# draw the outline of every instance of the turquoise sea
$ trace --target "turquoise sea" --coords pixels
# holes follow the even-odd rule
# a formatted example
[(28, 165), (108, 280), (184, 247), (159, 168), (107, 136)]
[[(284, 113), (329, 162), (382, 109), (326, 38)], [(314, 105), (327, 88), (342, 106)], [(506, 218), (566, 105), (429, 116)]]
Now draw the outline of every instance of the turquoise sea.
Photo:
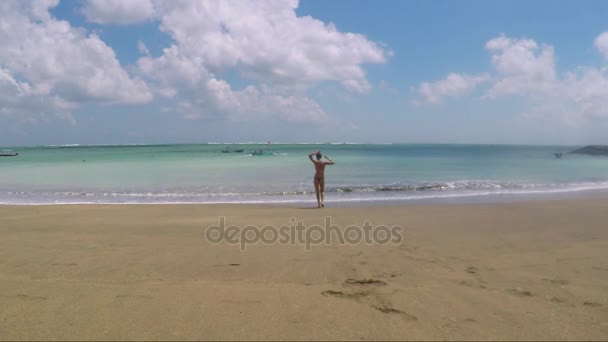
[[(561, 159), (554, 158), (553, 153), (569, 151), (577, 147), (551, 146), (391, 144), (231, 144), (197, 144), (191, 145), (69, 146), (1, 147), (19, 152), (19, 157), (0, 157), (0, 204), (129, 203), (291, 203), (314, 202), (314, 191), (312, 186), (313, 166), (306, 155), (319, 148), (337, 163), (326, 170), (326, 203), (344, 204), (355, 203), (474, 199), (482, 200), (504, 196), (516, 198), (539, 194), (548, 195), (608, 189), (608, 158), (567, 154)], [(241, 153), (221, 153), (226, 147), (245, 150)], [(251, 150), (266, 149), (265, 155), (251, 155)]]

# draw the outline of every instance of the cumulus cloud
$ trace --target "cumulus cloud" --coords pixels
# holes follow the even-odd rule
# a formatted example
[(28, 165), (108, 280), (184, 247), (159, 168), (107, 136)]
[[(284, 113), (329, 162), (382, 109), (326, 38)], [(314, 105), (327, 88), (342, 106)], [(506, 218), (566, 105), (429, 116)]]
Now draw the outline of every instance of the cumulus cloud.
[[(13, 118), (18, 121), (35, 123), (42, 119), (47, 121), (49, 117), (56, 116), (66, 119), (73, 124), (74, 120), (70, 113), (73, 108), (72, 104), (57, 96), (49, 96), (48, 89), (43, 86), (35, 87), (26, 82), (20, 82), (13, 77), (8, 70), (0, 68), (0, 115)], [(35, 113), (38, 115), (31, 115)]]
[(489, 80), (490, 78), (488, 74), (476, 75), (469, 75), (465, 74), (451, 73), (444, 79), (433, 82), (422, 82), (417, 89), (419, 99), (413, 101), (414, 104), (434, 104), (441, 103), (444, 98), (458, 96), (468, 93), (473, 90), (479, 85)]
[[(564, 75), (563, 79), (555, 83), (550, 91), (542, 93), (536, 96), (537, 107), (536, 114), (545, 115), (555, 114), (560, 116), (563, 121), (572, 123), (576, 123), (586, 119), (608, 118), (608, 79), (607, 70), (603, 68), (582, 67), (573, 72), (569, 72)], [(544, 103), (545, 109), (539, 106)]]
[[(532, 107), (526, 114), (530, 116), (552, 116), (564, 122), (572, 124), (588, 119), (608, 117), (608, 80), (605, 69), (590, 67), (579, 67), (572, 71), (565, 72), (561, 77), (557, 76), (553, 46), (541, 45), (530, 39), (510, 39), (502, 36), (489, 41), (485, 48), (493, 53), (492, 58), (498, 76), (497, 80), (487, 92), (486, 97), (491, 98), (509, 95), (520, 96), (531, 101)], [(603, 52), (600, 47), (604, 34), (597, 36), (596, 43), (599, 51)]]
[(492, 55), (492, 62), (499, 79), (492, 86), (487, 95), (493, 97), (516, 94), (531, 91), (535, 91), (541, 88), (551, 87), (555, 80), (555, 64), (554, 51), (553, 47), (546, 45), (539, 46), (534, 40), (528, 39), (512, 39), (502, 35), (487, 42), (485, 47)]
[(604, 32), (597, 37), (596, 38), (594, 44), (596, 48), (604, 58), (608, 61), (608, 32)]
[(552, 79), (555, 77), (553, 48), (547, 45), (539, 46), (534, 40), (528, 39), (512, 39), (502, 35), (487, 42), (485, 48), (492, 53), (492, 61), (496, 69), (500, 74), (512, 76), (525, 75), (530, 78), (547, 79)]
[[(297, 17), (298, 0), (251, 0), (199, 1), (184, 0), (166, 1), (154, 0), (123, 6), (112, 0), (90, 0), (85, 3), (85, 11), (89, 19), (99, 22), (125, 24), (153, 18), (159, 21), (159, 28), (173, 39), (172, 45), (166, 48), (160, 57), (143, 56), (137, 63), (141, 75), (163, 96), (175, 99), (189, 118), (203, 116), (190, 114), (197, 110), (208, 113), (214, 109), (228, 117), (234, 117), (234, 113), (248, 110), (259, 113), (270, 112), (290, 121), (320, 121), (326, 116), (320, 106), (306, 96), (306, 92), (321, 82), (336, 82), (349, 91), (363, 94), (371, 88), (362, 65), (368, 63), (385, 63), (391, 53), (383, 45), (371, 41), (359, 34), (339, 31), (335, 26), (310, 17)], [(220, 77), (225, 73), (234, 71), (248, 84), (241, 89), (235, 89)], [(147, 13), (139, 18), (133, 12)]]
[(268, 83), (313, 83), (321, 81), (338, 81), (346, 87), (355, 91), (364, 92), (370, 88), (361, 65), (365, 63), (383, 63), (386, 59), (386, 51), (379, 45), (358, 34), (339, 32), (333, 24), (327, 24), (310, 17), (297, 17), (295, 11), (298, 5), (298, 1), (252, 1), (201, 1), (167, 2), (162, 21), (162, 29), (174, 38), (182, 53), (187, 56), (201, 58), (211, 70), (218, 71), (237, 66), (249, 78)]
[[(132, 77), (122, 68), (115, 55), (113, 50), (94, 34), (89, 34), (83, 29), (72, 27), (68, 22), (55, 19), (49, 13), (49, 8), (56, 6), (59, 0), (43, 0), (31, 1), (5, 0), (0, 3), (0, 47), (0, 56), (1, 80), (3, 89), (11, 89), (0, 98), (0, 112), (34, 116), (54, 110), (59, 116), (66, 117), (67, 110), (86, 102), (109, 103), (143, 103), (149, 101), (152, 95), (147, 86), (142, 80)], [(16, 95), (10, 100), (6, 94)]]
[(152, 0), (87, 0), (82, 10), (84, 15), (89, 21), (101, 24), (132, 24), (150, 19), (155, 16), (155, 8)]
[[(297, 17), (298, 0), (229, 0), (221, 1), (171, 0), (84, 0), (81, 10), (87, 21), (105, 25), (129, 25), (149, 20), (158, 24), (158, 28), (173, 40), (160, 55), (152, 55), (142, 40), (137, 42), (140, 59), (126, 71), (117, 59), (114, 50), (93, 33), (52, 16), (49, 10), (58, 4), (59, 0), (2, 0), (0, 4), (0, 85), (5, 92), (0, 97), (0, 113), (25, 116), (54, 114), (66, 118), (72, 110), (85, 103), (136, 104), (150, 102), (156, 95), (166, 99), (165, 107), (170, 106), (190, 119), (205, 117), (240, 119), (252, 117), (275, 117), (292, 122), (325, 122), (329, 117), (320, 106), (307, 95), (312, 88), (324, 82), (333, 82), (350, 92), (365, 93), (371, 88), (362, 65), (369, 63), (385, 63), (391, 52), (384, 46), (356, 33), (342, 32), (333, 25), (307, 16)], [(240, 78), (238, 88), (228, 82), (227, 73), (231, 79)]]
[(285, 121), (299, 123), (319, 123), (326, 122), (328, 118), (322, 108), (314, 101), (304, 96), (294, 96), (278, 95), (250, 86), (238, 91), (233, 90), (227, 82), (211, 78), (204, 85), (207, 95), (208, 96), (194, 100), (200, 102), (186, 101), (180, 103), (180, 109), (186, 113), (186, 117), (191, 119), (212, 116), (215, 114), (204, 111), (210, 106), (221, 111), (223, 117), (227, 115), (230, 119), (241, 120), (280, 117)]
[[(576, 123), (593, 118), (608, 118), (608, 69), (593, 67), (579, 67), (574, 70), (557, 75), (554, 49), (551, 45), (540, 44), (533, 40), (512, 38), (501, 35), (485, 43), (486, 50), (490, 53), (493, 70), (482, 78), (468, 80), (461, 74), (451, 73), (446, 79), (435, 82), (424, 82), (419, 85), (415, 102), (421, 104), (438, 104), (446, 97), (466, 95), (471, 88), (481, 85), (487, 85), (482, 97), (489, 100), (507, 96), (518, 96), (531, 102), (531, 108), (524, 114), (528, 116), (551, 116), (568, 123)], [(608, 33), (602, 33), (595, 39), (595, 46), (601, 54), (608, 52)]]

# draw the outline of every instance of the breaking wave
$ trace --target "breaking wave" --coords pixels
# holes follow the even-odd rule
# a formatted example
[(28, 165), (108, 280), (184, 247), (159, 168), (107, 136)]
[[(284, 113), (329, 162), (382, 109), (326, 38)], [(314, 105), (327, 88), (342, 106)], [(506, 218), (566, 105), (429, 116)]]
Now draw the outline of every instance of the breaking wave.
[[(561, 193), (608, 189), (608, 182), (536, 183), (477, 181), (434, 182), (410, 184), (364, 185), (345, 185), (326, 188), (327, 202), (345, 202), (403, 201), (482, 196), (509, 194), (514, 195)], [(62, 191), (52, 192), (0, 191), (0, 204), (30, 205), (49, 204), (168, 204), (199, 203), (253, 203), (260, 204), (309, 202), (314, 194), (314, 190), (291, 189), (293, 190), (262, 192), (197, 192), (191, 191), (128, 192)]]

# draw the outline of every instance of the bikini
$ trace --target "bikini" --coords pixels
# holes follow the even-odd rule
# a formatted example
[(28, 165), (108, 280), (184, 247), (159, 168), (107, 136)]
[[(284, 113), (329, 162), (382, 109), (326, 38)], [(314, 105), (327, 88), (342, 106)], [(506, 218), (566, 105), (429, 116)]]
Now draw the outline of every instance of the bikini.
[[(319, 182), (323, 180), (324, 177), (319, 177), (315, 175), (314, 179), (317, 181), (319, 181)], [(316, 155), (317, 159), (318, 160), (322, 159), (321, 158), (321, 155), (319, 154)]]

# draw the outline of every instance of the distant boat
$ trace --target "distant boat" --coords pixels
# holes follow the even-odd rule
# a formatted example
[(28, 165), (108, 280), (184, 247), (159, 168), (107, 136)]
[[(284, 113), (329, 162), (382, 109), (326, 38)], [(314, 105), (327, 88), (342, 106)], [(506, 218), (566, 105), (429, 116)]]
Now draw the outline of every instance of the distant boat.
[[(252, 157), (253, 156), (262, 156), (267, 155), (265, 156), (279, 155), (276, 151), (272, 151), (261, 149), (257, 149), (251, 152)], [(267, 145), (269, 149), (271, 145), (271, 142), (269, 141), (267, 141)]]
[(555, 153), (553, 154), (556, 159), (561, 159), (563, 157), (563, 153), (559, 152), (560, 153)]
[(2, 150), (4, 151), (0, 151), (0, 157), (12, 157), (20, 155), (16, 152), (9, 150)]
[(241, 149), (233, 149), (227, 148), (220, 151), (223, 153), (241, 153), (245, 150)]
[(286, 153), (281, 153), (276, 151), (272, 151), (260, 149), (250, 152), (251, 156), (279, 156), (286, 155)]

